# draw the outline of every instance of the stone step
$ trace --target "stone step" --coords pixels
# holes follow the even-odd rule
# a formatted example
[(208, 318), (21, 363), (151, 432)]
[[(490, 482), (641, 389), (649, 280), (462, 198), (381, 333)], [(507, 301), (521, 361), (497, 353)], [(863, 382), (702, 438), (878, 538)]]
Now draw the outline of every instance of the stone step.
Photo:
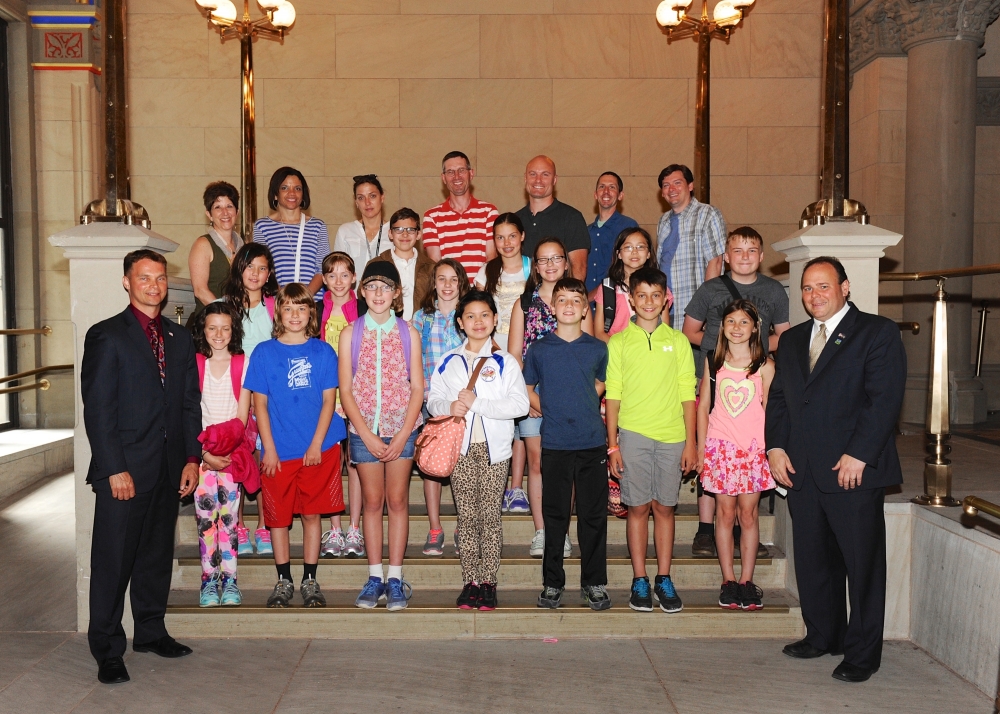
[[(534, 534), (534, 526), (530, 514), (503, 514), (504, 542), (510, 544), (528, 544)], [(695, 504), (680, 504), (675, 517), (675, 543), (690, 543), (697, 530), (698, 518)], [(423, 546), (429, 529), (425, 505), (421, 503), (411, 503), (408, 543)], [(193, 506), (182, 508), (177, 527), (178, 544), (197, 545), (198, 537)], [(457, 519), (453, 505), (447, 504), (442, 506), (441, 522), (445, 535), (446, 548), (451, 546)], [(608, 516), (608, 544), (622, 544), (626, 543), (625, 520)], [(760, 542), (767, 544), (773, 543), (774, 517), (768, 514), (765, 507), (760, 514)], [(290, 532), (290, 541), (299, 545), (302, 541), (301, 520), (295, 519)], [(257, 523), (256, 504), (246, 509), (245, 522), (249, 528), (254, 529)], [(570, 528), (571, 540), (576, 533), (576, 517), (574, 515)], [(388, 518), (383, 516), (383, 533), (386, 533)], [(652, 519), (650, 519), (649, 542), (653, 539)], [(345, 513), (342, 520), (345, 531), (349, 520)], [(323, 519), (324, 530), (329, 527), (328, 519)]]
[[(408, 545), (403, 565), (404, 578), (416, 589), (453, 589), (462, 582), (461, 565), (452, 548), (447, 548), (444, 557), (424, 556), (417, 545)], [(722, 581), (717, 559), (711, 558), (692, 558), (690, 544), (675, 546), (671, 575), (678, 588), (706, 589), (717, 588)], [(527, 545), (508, 545), (504, 547), (498, 581), (506, 587), (529, 589), (541, 585), (541, 559), (529, 556)], [(327, 588), (360, 588), (368, 576), (367, 559), (334, 558), (320, 560), (318, 581)], [(175, 547), (175, 562), (171, 588), (177, 590), (199, 589), (201, 582), (201, 568), (197, 546), (182, 545)], [(253, 555), (240, 557), (238, 567), (238, 579), (241, 587), (251, 589), (271, 588), (276, 580), (273, 558)], [(783, 553), (771, 547), (771, 558), (757, 560), (754, 581), (762, 588), (780, 589), (785, 587), (786, 560)], [(609, 588), (629, 588), (632, 580), (632, 570), (626, 546), (610, 543), (607, 549)], [(567, 583), (578, 583), (580, 579), (579, 547), (573, 544), (573, 555), (565, 560)], [(290, 551), (294, 577), (301, 578), (301, 546), (292, 545)], [(647, 571), (651, 578), (657, 573), (655, 555), (651, 545), (647, 553)], [(388, 552), (383, 549), (383, 563), (388, 564)]]
[(217, 637), (298, 637), (344, 639), (398, 639), (679, 637), (766, 637), (796, 640), (805, 632), (797, 600), (783, 588), (765, 588), (763, 611), (749, 612), (723, 610), (717, 606), (718, 588), (680, 590), (685, 607), (681, 613), (637, 612), (628, 608), (628, 588), (610, 588), (611, 609), (594, 613), (582, 604), (575, 587), (567, 588), (563, 607), (556, 611), (536, 607), (539, 588), (514, 588), (501, 585), (498, 592), (499, 608), (491, 613), (456, 609), (457, 587), (444, 590), (416, 589), (405, 611), (389, 613), (383, 605), (371, 611), (353, 607), (358, 589), (324, 589), (329, 607), (304, 609), (297, 592), (291, 608), (281, 610), (264, 607), (270, 589), (243, 589), (244, 605), (237, 608), (199, 608), (197, 591), (172, 591), (165, 621), (172, 635), (181, 639), (205, 636), (206, 631)]

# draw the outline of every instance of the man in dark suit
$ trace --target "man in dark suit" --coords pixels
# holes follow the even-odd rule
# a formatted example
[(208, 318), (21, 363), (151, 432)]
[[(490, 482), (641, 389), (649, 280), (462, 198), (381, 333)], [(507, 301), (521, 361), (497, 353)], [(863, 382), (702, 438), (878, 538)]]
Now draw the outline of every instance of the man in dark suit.
[[(906, 357), (897, 325), (884, 317), (862, 312), (848, 301), (850, 285), (842, 264), (834, 258), (822, 257), (807, 262), (801, 279), (802, 300), (812, 319), (788, 330), (781, 336), (776, 355), (776, 372), (769, 391), (766, 413), (766, 443), (772, 476), (788, 490), (788, 505), (792, 517), (795, 569), (807, 637), (784, 648), (785, 655), (802, 659), (844, 653), (844, 661), (833, 671), (834, 678), (850, 682), (863, 682), (879, 669), (882, 649), (886, 583), (886, 551), (883, 507), (885, 487), (903, 482), (894, 436), (906, 379)], [(850, 620), (846, 609), (845, 578), (850, 599)]]
[(180, 497), (193, 492), (197, 484), (201, 449), (197, 438), (201, 429), (200, 389), (194, 346), (187, 330), (159, 314), (167, 295), (166, 260), (157, 252), (141, 249), (125, 256), (123, 284), (131, 303), (122, 313), (92, 326), (86, 335), (81, 374), (84, 421), (92, 453), (87, 479), (96, 493), (91, 559), (90, 620), (88, 635), (91, 652), (99, 664), (98, 679), (106, 684), (129, 681), (123, 658), (127, 642), (122, 623), (126, 588), (131, 584), (130, 596), (134, 625), (133, 650), (174, 658), (191, 653), (191, 649), (174, 641), (166, 632), (164, 619), (171, 578), (175, 527)]

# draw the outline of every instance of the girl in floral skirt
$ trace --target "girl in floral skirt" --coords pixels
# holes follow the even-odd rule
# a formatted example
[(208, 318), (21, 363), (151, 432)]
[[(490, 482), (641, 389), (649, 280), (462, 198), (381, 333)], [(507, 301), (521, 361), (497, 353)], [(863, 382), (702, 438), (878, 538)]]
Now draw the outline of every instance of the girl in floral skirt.
[[(769, 470), (764, 440), (765, 409), (769, 387), (774, 374), (774, 365), (763, 350), (759, 333), (761, 321), (756, 307), (749, 300), (735, 300), (724, 309), (719, 337), (712, 361), (707, 360), (702, 383), (698, 417), (699, 455), (698, 470), (704, 490), (715, 494), (717, 507), (716, 546), (723, 577), (719, 605), (726, 609), (758, 610), (763, 608), (762, 591), (752, 581), (759, 535), (758, 508), (760, 493), (775, 486)], [(742, 530), (741, 543), (741, 574), (738, 582), (734, 570), (733, 524), (737, 516)]]

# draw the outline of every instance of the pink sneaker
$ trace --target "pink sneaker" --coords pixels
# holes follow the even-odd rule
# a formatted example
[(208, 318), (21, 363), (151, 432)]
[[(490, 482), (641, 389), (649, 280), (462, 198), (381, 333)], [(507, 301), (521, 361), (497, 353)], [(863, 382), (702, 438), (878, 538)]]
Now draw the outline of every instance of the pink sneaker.
[(249, 539), (249, 529), (237, 526), (238, 546), (238, 556), (254, 555), (254, 549)]
[(256, 550), (258, 555), (273, 555), (270, 534), (266, 528), (257, 529), (255, 533), (255, 540)]

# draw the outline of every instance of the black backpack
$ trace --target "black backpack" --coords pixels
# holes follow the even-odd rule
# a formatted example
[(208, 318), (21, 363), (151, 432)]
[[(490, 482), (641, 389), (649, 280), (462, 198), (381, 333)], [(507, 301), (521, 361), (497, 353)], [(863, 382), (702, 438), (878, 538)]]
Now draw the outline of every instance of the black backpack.
[(610, 283), (610, 279), (606, 278), (601, 284), (602, 294), (604, 325), (604, 329), (605, 333), (609, 333), (616, 317), (617, 301), (616, 291)]

